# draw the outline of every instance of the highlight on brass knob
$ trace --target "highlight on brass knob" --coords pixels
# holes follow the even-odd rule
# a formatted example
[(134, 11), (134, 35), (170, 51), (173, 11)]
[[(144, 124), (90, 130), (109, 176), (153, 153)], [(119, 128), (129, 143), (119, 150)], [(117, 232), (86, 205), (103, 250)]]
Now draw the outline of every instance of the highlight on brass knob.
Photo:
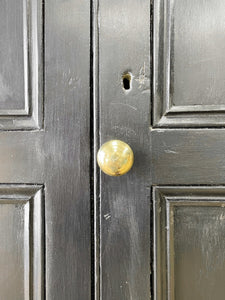
[(102, 145), (98, 152), (97, 157), (97, 161), (100, 168), (105, 174), (112, 176), (120, 176), (126, 174), (131, 168), (133, 164), (134, 159), (134, 155), (132, 150), (128, 144), (122, 141), (118, 140), (110, 140)]

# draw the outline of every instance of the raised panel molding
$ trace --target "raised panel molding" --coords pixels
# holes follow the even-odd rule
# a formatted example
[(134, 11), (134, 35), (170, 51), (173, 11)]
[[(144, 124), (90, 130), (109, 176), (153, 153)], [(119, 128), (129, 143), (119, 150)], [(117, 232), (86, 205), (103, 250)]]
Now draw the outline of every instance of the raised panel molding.
[(188, 1), (182, 0), (155, 0), (154, 4), (153, 41), (153, 127), (162, 127), (166, 128), (181, 127), (225, 127), (225, 75), (224, 71), (225, 65), (225, 52), (223, 46), (225, 42), (224, 35), (220, 34), (223, 30), (223, 12), (225, 8), (225, 2), (220, 0), (216, 7), (214, 1), (198, 1), (192, 0)]
[(1, 28), (1, 37), (2, 41), (0, 49), (0, 62), (1, 66), (0, 77), (0, 130), (33, 130), (41, 129), (43, 125), (43, 34), (43, 1), (39, 0), (21, 0), (17, 1), (9, 0), (4, 0), (1, 6), (0, 18)]
[(223, 299), (225, 291), (224, 281), (225, 271), (225, 255), (224, 251), (225, 243), (225, 187), (221, 186), (199, 186), (193, 187), (183, 186), (175, 186), (163, 187), (157, 186), (153, 188), (153, 207), (154, 223), (153, 227), (154, 237), (154, 299), (161, 300), (167, 299), (172, 300), (178, 299), (187, 300), (191, 299), (195, 300), (212, 299), (216, 293), (218, 299)]
[(43, 186), (39, 185), (19, 185), (1, 184), (0, 189), (0, 267), (3, 271), (0, 275), (0, 299), (14, 300), (15, 299), (24, 299), (29, 300), (33, 299), (40, 300), (44, 300), (44, 287), (45, 283), (44, 268), (44, 207)]

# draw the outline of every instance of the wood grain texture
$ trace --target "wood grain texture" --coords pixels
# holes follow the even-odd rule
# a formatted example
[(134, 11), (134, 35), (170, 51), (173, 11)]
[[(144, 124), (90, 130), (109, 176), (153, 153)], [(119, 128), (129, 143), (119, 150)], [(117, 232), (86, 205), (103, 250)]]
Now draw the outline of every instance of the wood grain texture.
[[(149, 135), (150, 113), (150, 1), (133, 1), (129, 3), (125, 1), (103, 1), (99, 0), (99, 85), (99, 120), (100, 144), (112, 139), (119, 139), (129, 144), (134, 152), (134, 167), (125, 175), (116, 179), (101, 173), (100, 200), (101, 215), (100, 234), (100, 299), (116, 299), (120, 300), (141, 299), (150, 299), (150, 191), (149, 187), (150, 181)], [(122, 79), (125, 72), (130, 72), (132, 76), (131, 89), (127, 91), (123, 90)]]
[[(128, 143), (134, 151), (134, 167), (125, 177), (115, 178), (100, 174), (100, 295), (98, 299), (136, 299), (149, 300), (151, 296), (155, 299), (223, 299), (224, 289), (222, 279), (224, 275), (224, 193), (225, 171), (224, 90), (223, 77), (224, 56), (223, 13), (224, 1), (218, 1), (218, 7), (211, 1), (159, 0), (153, 1), (153, 62), (149, 58), (150, 1), (133, 1), (128, 4), (124, 1), (100, 1), (98, 18), (99, 46), (99, 136), (101, 144), (111, 139), (121, 139)], [(150, 107), (149, 66), (153, 67), (152, 96), (153, 121), (150, 120)], [(153, 186), (154, 220), (154, 234), (151, 234), (151, 213), (150, 186)], [(131, 90), (123, 90), (122, 78), (126, 73), (131, 73)], [(153, 269), (154, 285), (150, 286), (151, 269), (150, 264)], [(151, 248), (154, 253), (154, 261), (151, 265)], [(214, 259), (217, 252), (218, 260)]]
[(225, 154), (225, 134), (224, 130), (210, 129), (191, 129), (187, 130), (183, 129), (177, 130), (152, 130), (152, 167), (153, 184), (186, 184), (190, 185), (195, 184), (211, 185), (224, 184), (225, 180), (225, 172), (224, 168)]
[(174, 127), (224, 127), (225, 106), (224, 69), (224, 37), (221, 33), (224, 27), (224, 22), (223, 13), (225, 6), (223, 1), (219, 1), (215, 7), (212, 1), (175, 1), (170, 1), (158, 0), (154, 2), (154, 57), (153, 96), (154, 111), (153, 126), (169, 128)]
[[(32, 12), (30, 16), (32, 36), (36, 42), (43, 36), (37, 31), (40, 24), (42, 12), (45, 17), (45, 23), (40, 26), (45, 31), (44, 40), (44, 46), (41, 50), (45, 57), (44, 80), (45, 89), (44, 96), (44, 126), (39, 130), (28, 131), (29, 127), (18, 127), (19, 131), (0, 131), (0, 160), (1, 166), (0, 183), (11, 184), (39, 184), (45, 186), (45, 224), (46, 240), (42, 250), (46, 252), (45, 269), (46, 282), (44, 299), (53, 300), (87, 300), (91, 299), (91, 255), (90, 202), (90, 94), (89, 86), (90, 52), (90, 2), (75, 0), (64, 1), (60, 0), (46, 2), (31, 0), (29, 4)], [(42, 75), (42, 67), (37, 58), (35, 50), (30, 53), (35, 62), (35, 71), (28, 76), (35, 94), (39, 92), (34, 84), (38, 67)], [(11, 118), (11, 123), (16, 125), (17, 116)], [(39, 109), (38, 103), (34, 102), (35, 107)], [(12, 66), (8, 72), (13, 73)], [(38, 260), (34, 264), (39, 265)], [(39, 299), (38, 296), (31, 299)], [(10, 14), (10, 10), (6, 13)]]
[(44, 264), (44, 190), (42, 186), (38, 185), (4, 185), (0, 184), (0, 223), (1, 221), (0, 232), (1, 241), (0, 250), (0, 265), (1, 269), (0, 276), (0, 298), (12, 300), (16, 298), (30, 300), (28, 299), (44, 300), (45, 287)]
[(47, 251), (46, 262), (46, 297), (50, 300), (72, 299), (76, 300), (91, 299), (91, 272), (90, 268), (91, 258), (90, 250), (91, 246), (90, 213), (90, 182), (89, 178), (90, 164), (90, 102), (89, 79), (90, 57), (90, 2), (75, 0), (64, 1), (60, 0), (51, 0), (46, 2), (45, 9), (45, 30), (46, 34), (45, 39), (45, 79), (46, 92), (45, 97), (45, 133), (44, 137), (45, 153), (45, 164), (44, 169), (46, 189), (46, 247)]
[[(0, 18), (1, 38), (1, 44), (0, 61), (1, 65), (0, 86), (0, 114), (22, 114), (22, 111), (26, 116), (26, 107), (28, 104), (28, 74), (26, 69), (28, 65), (28, 27), (29, 29), (28, 15), (30, 12), (27, 6), (27, 1), (18, 1), (16, 2), (8, 0), (10, 1), (2, 1), (1, 6)], [(14, 72), (11, 71), (13, 68)]]
[(222, 300), (224, 296), (224, 286), (223, 281), (225, 269), (224, 260), (225, 195), (225, 186), (166, 186), (162, 187), (158, 186), (153, 188), (154, 216), (154, 267), (155, 271), (154, 298), (158, 300), (167, 298), (172, 300), (177, 299), (211, 299), (215, 297)]
[(41, 129), (43, 126), (43, 41), (43, 20), (42, 1), (38, 0), (29, 1), (25, 0), (15, 2), (10, 0), (1, 2), (1, 15), (0, 19), (1, 37), (1, 43), (0, 62), (1, 66), (0, 81), (0, 130), (28, 130)]

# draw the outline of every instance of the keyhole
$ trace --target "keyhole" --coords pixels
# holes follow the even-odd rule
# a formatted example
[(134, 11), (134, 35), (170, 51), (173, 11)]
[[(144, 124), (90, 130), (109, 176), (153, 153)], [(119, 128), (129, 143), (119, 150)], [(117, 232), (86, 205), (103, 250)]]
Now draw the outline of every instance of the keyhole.
[(131, 77), (130, 73), (127, 73), (123, 75), (122, 80), (123, 84), (123, 88), (127, 91), (130, 90), (131, 86)]

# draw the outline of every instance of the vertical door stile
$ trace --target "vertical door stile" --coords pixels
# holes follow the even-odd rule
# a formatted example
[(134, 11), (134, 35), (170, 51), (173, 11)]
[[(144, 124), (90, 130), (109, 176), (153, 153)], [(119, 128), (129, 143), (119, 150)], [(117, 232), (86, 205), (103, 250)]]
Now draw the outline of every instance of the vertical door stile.
[[(99, 98), (98, 108), (95, 109), (99, 114), (99, 141), (101, 145), (109, 140), (116, 139), (122, 140), (132, 148), (134, 153), (134, 164), (131, 170), (126, 175), (119, 177), (111, 177), (100, 173), (100, 217), (99, 221), (100, 227), (100, 299), (119, 299), (123, 300), (138, 299), (150, 299), (150, 212), (151, 178), (150, 165), (151, 161), (150, 140), (150, 126), (151, 122), (150, 103), (150, 17), (151, 5), (150, 1), (99, 0), (99, 7), (98, 29), (99, 35), (98, 60)], [(123, 78), (128, 78), (130, 84), (126, 87)], [(97, 18), (95, 24), (97, 28)]]

